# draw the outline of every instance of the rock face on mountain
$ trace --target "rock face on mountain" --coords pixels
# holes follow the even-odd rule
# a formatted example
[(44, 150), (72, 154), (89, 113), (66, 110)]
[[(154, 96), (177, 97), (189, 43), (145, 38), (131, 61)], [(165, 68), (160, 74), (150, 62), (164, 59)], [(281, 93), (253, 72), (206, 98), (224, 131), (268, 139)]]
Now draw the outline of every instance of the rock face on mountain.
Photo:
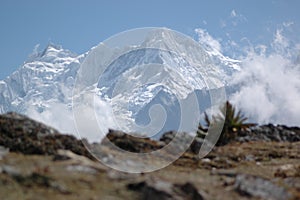
[[(265, 132), (277, 132), (281, 140), (269, 137), (252, 137), (251, 141), (234, 141), (224, 146), (216, 147), (204, 158), (200, 159), (191, 148), (173, 163), (165, 168), (151, 173), (131, 174), (110, 169), (94, 159), (85, 148), (82, 143), (73, 136), (61, 135), (54, 129), (33, 120), (25, 116), (14, 113), (0, 115), (0, 199), (75, 199), (176, 199), (180, 200), (189, 199), (243, 199), (300, 199), (300, 143), (298, 139), (299, 128), (295, 127), (276, 126), (270, 125), (256, 127), (250, 130), (259, 136)], [(118, 131), (111, 130), (102, 142), (97, 144), (104, 152), (112, 162), (118, 162), (114, 157), (114, 152), (110, 149), (105, 148), (106, 142), (110, 141), (122, 149), (136, 153), (150, 152), (160, 148), (169, 143), (175, 135), (181, 133), (171, 132), (164, 134), (160, 141), (140, 138)], [(196, 144), (201, 146), (201, 141)]]

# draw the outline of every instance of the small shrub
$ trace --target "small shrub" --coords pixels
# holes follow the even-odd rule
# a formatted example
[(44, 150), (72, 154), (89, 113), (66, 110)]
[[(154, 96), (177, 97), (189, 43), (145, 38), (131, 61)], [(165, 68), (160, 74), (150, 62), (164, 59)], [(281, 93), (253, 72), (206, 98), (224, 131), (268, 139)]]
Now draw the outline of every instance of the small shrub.
[(246, 123), (247, 119), (248, 118), (244, 116), (241, 111), (236, 112), (235, 108), (231, 103), (227, 101), (224, 106), (220, 108), (220, 114), (213, 116), (210, 120), (206, 112), (205, 113), (205, 118), (204, 116), (205, 123), (204, 127), (200, 122), (199, 124), (197, 132), (198, 137), (204, 138), (208, 131), (209, 127), (214, 124), (220, 124), (224, 122), (224, 125), (220, 136), (218, 141), (216, 145), (219, 146), (224, 145), (235, 139), (238, 135), (238, 131), (239, 132), (243, 130), (252, 126), (254, 126), (257, 124), (250, 123)]

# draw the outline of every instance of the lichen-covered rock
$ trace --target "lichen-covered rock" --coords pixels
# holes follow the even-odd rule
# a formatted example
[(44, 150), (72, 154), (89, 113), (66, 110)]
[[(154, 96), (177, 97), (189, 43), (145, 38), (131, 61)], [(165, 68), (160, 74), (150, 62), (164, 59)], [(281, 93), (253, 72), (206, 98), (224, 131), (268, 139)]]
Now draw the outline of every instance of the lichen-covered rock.
[(93, 158), (92, 157), (83, 145), (81, 140), (77, 140), (74, 136), (70, 135), (65, 135), (61, 134), (56, 130), (43, 124), (33, 120), (23, 115), (15, 113), (8, 113), (6, 114), (0, 115), (0, 145), (4, 146), (13, 152), (20, 152), (24, 154), (38, 154), (55, 155), (58, 149), (63, 149), (70, 150), (80, 155), (84, 155), (88, 157)]

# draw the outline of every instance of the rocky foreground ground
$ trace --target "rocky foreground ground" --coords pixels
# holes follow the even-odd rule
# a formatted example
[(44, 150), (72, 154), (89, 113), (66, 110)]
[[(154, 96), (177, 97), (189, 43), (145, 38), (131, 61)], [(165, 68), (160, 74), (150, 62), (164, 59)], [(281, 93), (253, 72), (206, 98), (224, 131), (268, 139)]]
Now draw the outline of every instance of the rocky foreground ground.
[[(82, 143), (73, 136), (61, 134), (54, 129), (15, 113), (0, 115), (0, 199), (31, 199), (113, 199), (231, 199), (300, 199), (300, 128), (294, 127), (267, 125), (254, 127), (243, 132), (235, 140), (224, 146), (215, 147), (204, 159), (198, 159), (197, 152), (202, 142), (200, 138), (194, 141), (190, 148), (176, 161), (167, 167), (157, 171), (149, 173), (132, 174), (117, 171), (104, 166), (91, 156)], [(121, 132), (110, 130), (107, 138), (121, 148), (133, 152), (149, 152), (159, 149), (168, 143), (176, 133), (172, 132), (167, 133), (158, 141), (133, 137)], [(109, 159), (115, 155), (106, 145), (107, 141), (102, 141), (99, 146)]]

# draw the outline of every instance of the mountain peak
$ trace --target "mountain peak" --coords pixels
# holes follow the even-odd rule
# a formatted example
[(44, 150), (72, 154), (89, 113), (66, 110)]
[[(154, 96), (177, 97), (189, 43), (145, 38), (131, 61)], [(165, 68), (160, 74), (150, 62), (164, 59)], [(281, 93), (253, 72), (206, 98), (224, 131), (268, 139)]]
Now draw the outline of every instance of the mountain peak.
[(145, 41), (140, 45), (146, 47), (152, 46), (150, 47), (155, 47), (159, 48), (168, 49), (172, 47), (174, 42), (174, 38), (175, 36), (173, 32), (166, 28), (161, 28), (163, 29), (159, 29), (151, 31), (150, 31), (145, 39)]
[(45, 48), (44, 50), (40, 51), (39, 48), (39, 44), (35, 46), (34, 50), (33, 51), (29, 56), (26, 62), (24, 63), (28, 63), (36, 61), (51, 62), (56, 62), (54, 61), (58, 59), (56, 58), (74, 58), (78, 56), (77, 54), (70, 51), (71, 50), (63, 49), (64, 48), (60, 45), (58, 45), (53, 43), (49, 43)]
[(58, 51), (63, 49), (61, 45), (55, 44), (53, 43), (49, 43), (44, 50), (43, 53), (45, 52), (46, 53), (48, 51), (53, 51), (54, 50)]

